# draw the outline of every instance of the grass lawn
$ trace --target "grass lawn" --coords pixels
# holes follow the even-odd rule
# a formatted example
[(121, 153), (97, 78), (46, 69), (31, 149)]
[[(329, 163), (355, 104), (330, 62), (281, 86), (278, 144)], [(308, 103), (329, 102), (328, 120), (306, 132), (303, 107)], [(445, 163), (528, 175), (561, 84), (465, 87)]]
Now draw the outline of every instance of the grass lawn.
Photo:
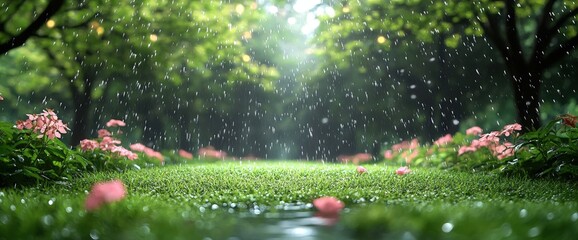
[[(0, 239), (262, 239), (266, 238), (343, 239), (557, 239), (574, 239), (578, 234), (578, 184), (571, 182), (523, 179), (484, 174), (473, 174), (416, 167), (411, 174), (401, 176), (395, 175), (395, 167), (381, 164), (364, 166), (369, 170), (367, 174), (358, 174), (353, 165), (323, 164), (318, 162), (254, 161), (205, 163), (160, 167), (122, 173), (102, 173), (90, 174), (67, 185), (61, 184), (31, 187), (19, 190), (0, 189)], [(119, 178), (126, 184), (128, 196), (124, 199), (91, 212), (84, 210), (84, 201), (93, 183)], [(315, 216), (312, 200), (322, 196), (333, 196), (344, 202), (346, 207), (337, 223), (330, 225)]]

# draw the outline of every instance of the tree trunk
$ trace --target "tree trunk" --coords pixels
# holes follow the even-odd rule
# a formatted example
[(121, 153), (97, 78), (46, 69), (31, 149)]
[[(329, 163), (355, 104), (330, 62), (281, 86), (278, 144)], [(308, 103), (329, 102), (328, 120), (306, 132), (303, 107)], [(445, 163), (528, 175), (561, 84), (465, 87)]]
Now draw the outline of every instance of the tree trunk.
[(88, 138), (89, 123), (90, 117), (90, 113), (92, 98), (92, 90), (93, 92), (92, 82), (93, 80), (91, 74), (84, 75), (84, 83), (82, 92), (76, 90), (77, 94), (73, 94), (74, 108), (74, 116), (72, 129), (72, 135), (69, 143), (72, 147), (78, 145), (81, 140)]
[(514, 93), (515, 104), (517, 112), (517, 122), (522, 125), (522, 131), (525, 132), (537, 129), (541, 126), (540, 115), (540, 105), (541, 73), (527, 71), (515, 74), (511, 74), (511, 81)]

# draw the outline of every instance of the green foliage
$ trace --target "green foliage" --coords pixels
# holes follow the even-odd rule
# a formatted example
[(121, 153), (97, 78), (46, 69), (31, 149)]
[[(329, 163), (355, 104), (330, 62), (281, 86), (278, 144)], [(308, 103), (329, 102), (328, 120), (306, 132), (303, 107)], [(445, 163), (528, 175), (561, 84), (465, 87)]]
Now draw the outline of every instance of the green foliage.
[(89, 162), (75, 152), (70, 149), (58, 139), (48, 139), (46, 136), (38, 139), (38, 135), (29, 130), (20, 130), (13, 127), (13, 124), (6, 122), (0, 122), (0, 187), (23, 186), (46, 181), (69, 181), (84, 171), (89, 166)]
[[(515, 155), (507, 159), (507, 164), (503, 164), (502, 170), (507, 174), (514, 175), (523, 175), (531, 177), (548, 177), (577, 180), (578, 178), (578, 130), (575, 126), (576, 117), (570, 115), (566, 115), (551, 121), (546, 125), (535, 131), (530, 132), (523, 135), (519, 138), (519, 142), (515, 145), (516, 151)], [(574, 118), (574, 122), (573, 126), (566, 125), (564, 118)]]

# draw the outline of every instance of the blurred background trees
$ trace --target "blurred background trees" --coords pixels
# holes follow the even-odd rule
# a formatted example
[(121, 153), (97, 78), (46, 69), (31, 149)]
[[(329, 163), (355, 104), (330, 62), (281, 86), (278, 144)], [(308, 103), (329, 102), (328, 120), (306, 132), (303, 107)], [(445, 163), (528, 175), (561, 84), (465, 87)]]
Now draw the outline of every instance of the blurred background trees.
[[(236, 156), (253, 156), (265, 158), (283, 158), (334, 159), (337, 155), (361, 152), (378, 153), (382, 146), (417, 137), (423, 142), (476, 125), (489, 129), (526, 118), (526, 127), (535, 127), (539, 120), (567, 112), (577, 114), (576, 98), (577, 34), (576, 23), (577, 5), (572, 1), (524, 1), (512, 6), (515, 1), (447, 1), (433, 4), (428, 1), (226, 1), (73, 1), (45, 1), (0, 1), (0, 8), (6, 12), (0, 16), (0, 93), (5, 99), (0, 105), (2, 120), (14, 121), (45, 108), (53, 108), (73, 130), (67, 141), (72, 145), (85, 138), (90, 137), (110, 118), (123, 119), (130, 125), (125, 129), (129, 142), (140, 142), (159, 149), (183, 149), (191, 151), (210, 145)], [(506, 17), (515, 14), (516, 22)]]

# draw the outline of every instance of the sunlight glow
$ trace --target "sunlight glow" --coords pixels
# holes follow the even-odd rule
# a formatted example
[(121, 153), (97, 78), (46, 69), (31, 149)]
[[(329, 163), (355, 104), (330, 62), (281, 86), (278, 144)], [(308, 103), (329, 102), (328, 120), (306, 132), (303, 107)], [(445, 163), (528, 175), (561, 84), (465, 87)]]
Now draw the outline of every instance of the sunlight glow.
[(249, 55), (245, 54), (242, 55), (242, 59), (244, 62), (248, 62), (251, 61), (251, 57)]
[(158, 40), (158, 36), (155, 34), (150, 34), (149, 38), (152, 42), (156, 42)]
[(384, 36), (380, 36), (377, 38), (377, 42), (380, 44), (382, 44), (386, 42), (386, 38)]
[(245, 7), (241, 4), (237, 4), (235, 8), (236, 13), (240, 15), (243, 14), (243, 13), (245, 9)]
[(55, 21), (51, 19), (46, 22), (46, 26), (49, 28), (53, 28), (55, 25)]

